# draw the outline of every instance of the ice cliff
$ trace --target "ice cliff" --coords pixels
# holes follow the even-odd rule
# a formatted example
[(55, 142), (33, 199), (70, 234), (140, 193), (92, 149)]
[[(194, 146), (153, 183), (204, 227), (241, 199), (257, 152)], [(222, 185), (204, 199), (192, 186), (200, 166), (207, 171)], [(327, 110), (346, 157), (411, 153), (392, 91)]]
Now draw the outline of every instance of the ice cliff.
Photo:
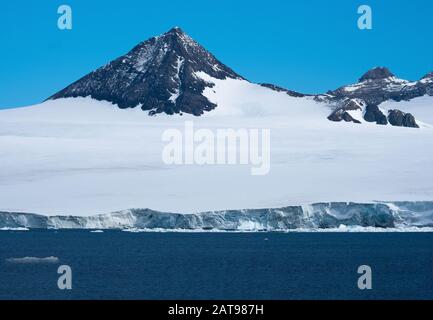
[(358, 203), (343, 203), (339, 202), (327, 203), (319, 203), (302, 206), (291, 206), (279, 208), (217, 211), (192, 214), (171, 213), (154, 211), (149, 209), (132, 209), (106, 214), (85, 217), (73, 216), (46, 216), (37, 214), (8, 212), (0, 212), (0, 229), (26, 228), (33, 229), (143, 229), (181, 230), (246, 231), (279, 231), (301, 229), (328, 229), (337, 228), (341, 226), (386, 228), (433, 227), (433, 201), (426, 201), (422, 202), (379, 202), (362, 204)]

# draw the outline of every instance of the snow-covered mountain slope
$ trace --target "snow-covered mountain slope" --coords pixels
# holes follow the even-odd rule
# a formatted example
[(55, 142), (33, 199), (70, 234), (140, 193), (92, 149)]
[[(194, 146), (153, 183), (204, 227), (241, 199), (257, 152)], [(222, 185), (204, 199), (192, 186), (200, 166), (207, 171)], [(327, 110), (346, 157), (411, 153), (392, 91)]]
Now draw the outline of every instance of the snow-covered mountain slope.
[(371, 231), (386, 230), (390, 229), (394, 231), (421, 231), (426, 228), (430, 231), (433, 226), (433, 202), (398, 202), (394, 203), (370, 203), (366, 204), (350, 203), (320, 203), (302, 206), (292, 206), (280, 208), (266, 209), (219, 211), (190, 214), (160, 212), (147, 209), (133, 209), (107, 214), (86, 217), (66, 216), (44, 216), (32, 214), (7, 212), (0, 212), (0, 230), (47, 229), (120, 229), (134, 231), (257, 231), (321, 230), (358, 231), (366, 230)]
[[(86, 215), (119, 211), (128, 208), (151, 208), (158, 211), (190, 213), (233, 209), (282, 207), (307, 203), (344, 201), (369, 202), (375, 200), (398, 201), (404, 200), (417, 201), (430, 200), (433, 195), (433, 104), (433, 98), (426, 89), (424, 96), (398, 102), (390, 99), (376, 105), (364, 97), (368, 86), (380, 93), (384, 84), (389, 85), (390, 72), (383, 69), (372, 71), (362, 78), (361, 96), (331, 94), (316, 96), (305, 95), (271, 85), (258, 85), (245, 80), (223, 65), (179, 29), (175, 28), (162, 36), (145, 41), (126, 55), (93, 72), (40, 105), (0, 111), (0, 211), (31, 212), (54, 215)], [(270, 173), (262, 176), (251, 176), (251, 165), (168, 165), (161, 160), (165, 144), (161, 138), (167, 129), (185, 130), (185, 120), (193, 121), (195, 129), (207, 129), (214, 133), (219, 129), (271, 129)], [(430, 75), (418, 82), (430, 88)], [(148, 110), (156, 116), (150, 117), (142, 109)], [(399, 126), (421, 127), (416, 130)], [(354, 94), (359, 90), (342, 90)]]
[[(40, 105), (0, 111), (0, 210), (4, 211), (83, 215), (112, 212), (129, 208), (151, 208), (158, 211), (190, 213), (218, 210), (281, 207), (306, 203), (338, 201), (369, 202), (375, 200), (399, 201), (404, 200), (429, 200), (433, 195), (433, 130), (427, 127), (415, 129), (373, 125), (367, 122), (362, 125), (327, 121), (330, 110), (327, 105), (316, 101), (314, 97), (295, 97), (239, 79), (217, 79), (198, 72), (197, 77), (214, 84), (202, 93), (211, 101), (218, 104), (218, 108), (200, 117), (189, 115), (161, 115), (149, 117), (139, 109), (120, 109), (107, 102), (84, 98), (50, 100)], [(183, 132), (186, 120), (192, 120), (195, 128), (206, 128), (213, 132), (220, 128), (269, 128), (271, 132), (271, 158), (269, 175), (251, 176), (251, 165), (166, 165), (162, 160), (162, 151), (165, 145), (161, 138), (164, 130), (176, 128)], [(404, 105), (406, 111), (425, 109), (425, 118), (420, 117), (420, 121), (428, 123), (432, 117), (427, 108), (432, 103), (429, 96)], [(394, 102), (389, 102), (388, 108), (395, 108)]]

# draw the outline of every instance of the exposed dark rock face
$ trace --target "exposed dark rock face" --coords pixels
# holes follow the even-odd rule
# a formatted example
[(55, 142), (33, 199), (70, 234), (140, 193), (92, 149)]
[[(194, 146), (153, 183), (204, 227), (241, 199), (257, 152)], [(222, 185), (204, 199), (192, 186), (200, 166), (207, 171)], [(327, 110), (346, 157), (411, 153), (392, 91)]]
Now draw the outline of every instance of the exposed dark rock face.
[(376, 80), (389, 78), (394, 77), (394, 74), (389, 71), (390, 70), (384, 67), (378, 67), (373, 69), (372, 69), (365, 73), (359, 80), (359, 82), (363, 82), (369, 80)]
[(341, 121), (357, 123), (358, 124), (362, 122), (355, 118), (349, 112), (357, 110), (364, 114), (364, 120), (370, 122), (374, 122), (380, 125), (387, 125), (389, 123), (394, 126), (408, 127), (415, 128), (419, 128), (414, 116), (410, 113), (405, 113), (398, 109), (388, 110), (388, 117), (381, 111), (377, 105), (367, 104), (363, 101), (358, 99), (344, 99), (338, 103), (334, 111), (328, 116), (328, 120), (336, 122), (341, 122)]
[(375, 122), (378, 124), (383, 125), (387, 125), (388, 123), (387, 117), (380, 110), (377, 105), (368, 104), (365, 110), (364, 119), (369, 122)]
[(409, 113), (405, 113), (399, 110), (395, 109), (393, 110), (389, 110), (388, 119), (390, 124), (394, 126), (409, 127), (415, 128), (419, 128), (418, 124), (416, 122), (415, 117), (411, 114)]
[(421, 79), (428, 79), (426, 80), (433, 79), (433, 72), (431, 72), (427, 74)]
[(205, 88), (213, 86), (198, 77), (194, 74), (201, 71), (217, 79), (234, 78), (242, 78), (237, 74), (220, 62), (210, 53), (186, 34), (179, 28), (174, 28), (159, 37), (152, 38), (139, 44), (128, 53), (91, 73), (52, 96), (51, 99), (71, 97), (83, 97), (90, 96), (95, 99), (109, 101), (116, 104), (121, 108), (133, 108), (139, 106), (144, 110), (148, 110), (150, 115), (161, 113), (174, 114), (183, 112), (198, 116), (215, 108), (216, 104), (210, 102), (202, 93)]
[(346, 111), (340, 109), (335, 111), (329, 116), (328, 117), (329, 120), (336, 122), (344, 121), (347, 122), (351, 122), (359, 124), (361, 123), (360, 121), (354, 118)]
[(308, 96), (310, 95), (300, 93), (295, 91), (289, 90), (276, 85), (265, 83), (259, 85), (266, 87), (278, 92), (284, 92), (293, 97), (303, 97)]
[(344, 121), (347, 122), (351, 122), (359, 124), (362, 123), (357, 119), (353, 118), (348, 111), (360, 110), (361, 112), (364, 105), (363, 101), (352, 99), (344, 99), (343, 101), (339, 103), (338, 107), (334, 110), (328, 118), (330, 120), (336, 122)]

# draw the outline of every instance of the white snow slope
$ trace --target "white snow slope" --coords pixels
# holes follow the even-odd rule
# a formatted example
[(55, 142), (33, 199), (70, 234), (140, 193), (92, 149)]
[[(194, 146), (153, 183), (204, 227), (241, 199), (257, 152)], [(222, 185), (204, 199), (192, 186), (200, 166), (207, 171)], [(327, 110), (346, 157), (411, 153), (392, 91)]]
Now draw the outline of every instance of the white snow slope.
[[(317, 103), (309, 98), (294, 98), (242, 80), (219, 80), (200, 74), (204, 78), (215, 83), (215, 87), (206, 89), (204, 93), (210, 100), (219, 103), (217, 108), (201, 117), (160, 115), (153, 117), (138, 109), (121, 110), (107, 102), (100, 102), (87, 98), (66, 99), (50, 101), (34, 106), (0, 111), (0, 211), (31, 212), (49, 215), (87, 215), (111, 212), (131, 208), (149, 208), (162, 211), (188, 213), (216, 210), (277, 207), (307, 203), (341, 201), (370, 202), (376, 200), (392, 201), (429, 200), (433, 199), (433, 129), (427, 125), (420, 129), (404, 128), (369, 124), (337, 123), (326, 120), (331, 110), (325, 105)], [(165, 144), (161, 138), (164, 129), (177, 128), (183, 130), (185, 120), (193, 120), (196, 128), (222, 129), (227, 128), (271, 128), (271, 165), (269, 175), (252, 177), (249, 165), (166, 165), (162, 160), (162, 151)], [(433, 97), (425, 97), (402, 103), (387, 102), (380, 107), (386, 109), (398, 108), (406, 112), (412, 112), (420, 122), (433, 124)]]

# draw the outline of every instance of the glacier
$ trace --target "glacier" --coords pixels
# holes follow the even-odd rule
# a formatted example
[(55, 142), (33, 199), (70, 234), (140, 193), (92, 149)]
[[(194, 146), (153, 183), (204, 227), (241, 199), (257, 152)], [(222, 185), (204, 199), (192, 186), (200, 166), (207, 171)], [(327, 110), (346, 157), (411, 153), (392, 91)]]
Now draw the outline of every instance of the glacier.
[[(198, 73), (206, 81), (210, 81), (215, 85), (202, 93), (213, 103), (218, 104), (218, 108), (200, 117), (162, 114), (151, 118), (139, 108), (120, 109), (107, 102), (86, 98), (72, 98), (47, 101), (39, 105), (0, 111), (0, 212), (33, 212), (51, 216), (63, 215), (86, 216), (120, 211), (129, 208), (151, 208), (156, 211), (189, 213), (230, 210), (279, 208), (306, 203), (346, 202), (367, 203), (383, 199), (390, 201), (418, 201), (433, 200), (433, 126), (433, 97), (427, 96), (402, 102), (386, 102), (380, 106), (383, 110), (397, 109), (416, 115), (418, 121), (423, 124), (419, 130), (368, 123), (354, 125), (350, 123), (328, 121), (330, 107), (309, 97), (297, 98), (244, 80), (232, 79), (220, 80)], [(220, 129), (271, 129), (270, 170), (268, 176), (251, 176), (251, 165), (167, 165), (161, 157), (165, 146), (162, 136), (166, 130), (184, 130), (185, 121), (193, 121), (196, 130), (205, 129), (215, 132)], [(248, 219), (243, 225), (251, 229), (250, 223)]]
[[(371, 203), (382, 198), (392, 202), (433, 200), (433, 72), (414, 82), (399, 79), (385, 67), (370, 69), (357, 83), (318, 95), (302, 94), (270, 84), (256, 84), (239, 75), (216, 59), (213, 55), (177, 27), (160, 36), (141, 43), (128, 53), (77, 81), (41, 104), (19, 108), (0, 110), (0, 212), (14, 212), (18, 214), (3, 214), (3, 220), (13, 225), (41, 225), (47, 228), (71, 227), (144, 228), (150, 225), (151, 230), (172, 228), (180, 223), (180, 230), (210, 230), (251, 230), (272, 229), (297, 230), (335, 226), (340, 230), (355, 224), (391, 228), (376, 219), (387, 216), (397, 226), (405, 223), (414, 228), (429, 221), (428, 214), (412, 210), (394, 210), (389, 203), (355, 214), (350, 211), (349, 218), (344, 218), (335, 207), (339, 203)], [(270, 132), (270, 149), (267, 174), (259, 177), (251, 174), (252, 163), (192, 165), (186, 163), (170, 164), (163, 160), (166, 143), (162, 138), (167, 131), (184, 130), (186, 121), (193, 121), (195, 129), (215, 133), (221, 130), (257, 130)], [(125, 208), (152, 208), (157, 214), (148, 217), (150, 211)], [(22, 215), (17, 212), (33, 212), (48, 216)], [(419, 129), (399, 127), (398, 123), (408, 126), (417, 125)], [(188, 141), (193, 150), (199, 141)], [(298, 207), (299, 203), (317, 203), (313, 205)], [(365, 211), (373, 210), (377, 216), (371, 217)], [(391, 109), (394, 125), (389, 121)]]
[(370, 203), (334, 202), (276, 208), (213, 211), (190, 214), (163, 212), (147, 209), (130, 209), (111, 213), (88, 216), (49, 216), (29, 213), (7, 212), (0, 212), (0, 230), (29, 229), (69, 229), (147, 231), (243, 231), (247, 232), (260, 231), (323, 231), (336, 230), (340, 231), (363, 230), (371, 231), (375, 229), (380, 230), (433, 231), (433, 201), (408, 201), (406, 202), (376, 202)]

